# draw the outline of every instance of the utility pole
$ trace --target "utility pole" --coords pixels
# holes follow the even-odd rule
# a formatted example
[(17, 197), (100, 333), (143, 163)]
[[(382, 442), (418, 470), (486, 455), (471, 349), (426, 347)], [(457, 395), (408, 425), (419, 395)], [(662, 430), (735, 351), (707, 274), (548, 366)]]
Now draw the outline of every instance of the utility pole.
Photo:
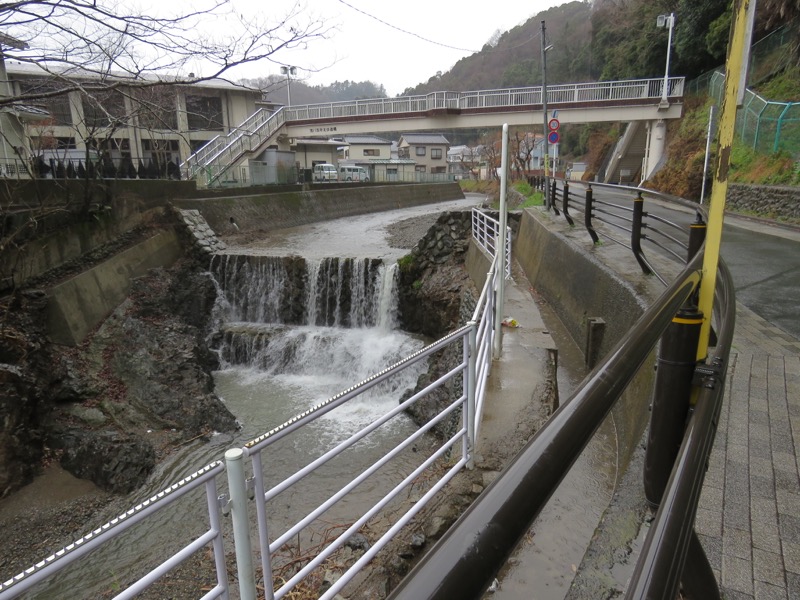
[(553, 46), (546, 46), (545, 32), (546, 32), (545, 20), (541, 20), (541, 50), (542, 72), (542, 94), (543, 116), (543, 131), (544, 137), (543, 156), (544, 164), (545, 186), (544, 194), (545, 196), (545, 207), (549, 210), (551, 206), (549, 179), (549, 158), (548, 125), (547, 93), (546, 74), (546, 52)]

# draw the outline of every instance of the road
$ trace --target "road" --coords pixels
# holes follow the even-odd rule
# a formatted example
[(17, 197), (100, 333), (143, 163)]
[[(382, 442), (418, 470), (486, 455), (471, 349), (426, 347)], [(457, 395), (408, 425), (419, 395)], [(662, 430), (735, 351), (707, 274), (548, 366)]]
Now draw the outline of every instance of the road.
[[(736, 290), (736, 299), (766, 320), (795, 337), (800, 338), (800, 321), (797, 317), (797, 306), (800, 295), (800, 228), (790, 228), (726, 213), (723, 228), (721, 254), (732, 274)], [(685, 209), (678, 211), (664, 209), (662, 204), (645, 200), (645, 211), (664, 217), (687, 228), (694, 219), (694, 212)], [(632, 195), (595, 187), (593, 191), (594, 197), (621, 204), (631, 204)], [(644, 244), (644, 253), (654, 252)], [(575, 186), (574, 190), (582, 192), (581, 187)]]

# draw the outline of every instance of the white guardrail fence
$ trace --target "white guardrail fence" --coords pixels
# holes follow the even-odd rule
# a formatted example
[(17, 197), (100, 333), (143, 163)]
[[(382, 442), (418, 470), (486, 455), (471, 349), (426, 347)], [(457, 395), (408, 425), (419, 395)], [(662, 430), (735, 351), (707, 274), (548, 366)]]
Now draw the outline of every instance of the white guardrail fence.
[[(213, 462), (113, 519), (0, 585), (0, 600), (16, 599), (36, 586), (53, 581), (53, 576), (167, 506), (184, 500), (189, 493), (204, 486), (209, 520), (208, 529), (134, 583), (122, 582), (115, 600), (133, 598), (209, 543), (216, 571), (216, 585), (202, 596), (203, 600), (231, 597), (223, 542), (221, 513), (231, 514), (240, 599), (256, 599), (256, 576), (250, 531), (256, 529), (263, 581), (268, 583), (258, 592), (270, 600), (284, 598), (393, 501), (404, 501), (412, 491), (423, 494), (384, 520), (386, 528), (369, 548), (320, 598), (332, 599), (426, 504), (461, 469), (472, 464), (474, 443), (478, 435), (487, 381), (490, 372), (495, 331), (495, 296), (498, 284), (496, 246), (498, 222), (477, 209), (473, 211), (473, 236), (494, 261), (469, 323), (410, 356), (245, 444), (226, 452), (224, 461)], [(270, 446), (358, 398), (362, 394), (430, 356), (456, 344), (460, 361), (449, 371), (347, 439), (335, 445), (297, 471), (268, 487)], [(382, 456), (285, 531), (268, 531), (270, 501), (360, 442), (414, 404), (445, 385), (453, 390), (451, 403), (426, 424), (385, 452)], [(415, 445), (438, 425), (437, 431), (448, 431), (446, 439), (436, 438), (438, 445), (400, 476), (394, 487), (365, 509), (358, 501), (359, 511), (336, 536), (314, 546), (298, 565), (294, 554), (291, 577), (275, 576), (276, 566), (281, 567), (281, 549), (302, 542), (304, 530), (399, 455), (417, 452)], [(227, 470), (228, 493), (219, 495), (217, 477)], [(257, 524), (252, 528), (247, 507), (251, 498), (255, 500)], [(249, 479), (244, 472), (248, 457), (252, 470)], [(371, 537), (375, 537), (377, 525), (369, 523)], [(71, 590), (71, 597), (80, 597), (79, 591)], [(280, 583), (273, 592), (271, 581)], [(506, 248), (510, 252), (510, 234)]]

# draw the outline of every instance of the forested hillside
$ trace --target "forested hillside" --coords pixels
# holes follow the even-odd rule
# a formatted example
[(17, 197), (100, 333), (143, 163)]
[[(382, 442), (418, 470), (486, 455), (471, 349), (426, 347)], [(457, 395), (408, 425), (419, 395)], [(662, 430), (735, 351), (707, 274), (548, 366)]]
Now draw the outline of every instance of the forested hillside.
[[(674, 13), (676, 18), (670, 73), (691, 79), (724, 63), (730, 22), (731, 0), (585, 0), (568, 2), (539, 13), (513, 29), (498, 34), (479, 51), (460, 60), (448, 71), (426, 75), (421, 71), (421, 83), (405, 90), (401, 95), (423, 94), (435, 91), (461, 91), (541, 84), (541, 22), (545, 20), (547, 44), (554, 46), (547, 54), (547, 83), (560, 83), (664, 76), (668, 30), (656, 26), (657, 15)], [(291, 83), (292, 104), (300, 104), (387, 96), (381, 82), (336, 82), (328, 86), (311, 87), (293, 79)], [(800, 13), (800, 0), (759, 0), (755, 39), (784, 24)], [(267, 90), (273, 102), (287, 102), (285, 77), (272, 76), (247, 82)]]

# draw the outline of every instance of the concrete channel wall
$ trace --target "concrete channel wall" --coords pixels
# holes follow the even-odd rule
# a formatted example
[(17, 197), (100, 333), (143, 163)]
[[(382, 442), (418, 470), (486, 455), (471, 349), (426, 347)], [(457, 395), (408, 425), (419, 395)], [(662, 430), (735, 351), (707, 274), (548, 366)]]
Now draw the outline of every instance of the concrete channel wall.
[[(570, 228), (564, 221), (536, 209), (523, 211), (518, 232), (514, 240), (512, 252), (532, 286), (547, 300), (569, 332), (578, 347), (601, 358), (629, 331), (631, 325), (658, 296), (663, 288), (655, 278), (641, 273), (630, 251), (614, 244), (594, 246), (585, 231)], [(649, 421), (649, 403), (655, 379), (655, 370), (646, 366), (655, 364), (655, 354), (653, 350), (612, 412), (618, 439), (617, 455), (620, 474), (624, 473)], [(481, 288), (491, 264), (483, 251), (473, 242), (466, 256), (466, 268), (475, 285)], [(601, 324), (594, 328), (596, 348), (592, 348), (588, 339), (589, 327), (592, 322)]]
[[(654, 277), (641, 274), (630, 251), (615, 244), (594, 246), (586, 232), (579, 228), (571, 229), (564, 220), (537, 210), (523, 212), (513, 251), (532, 286), (546, 298), (585, 355), (589, 352), (601, 358), (617, 343), (664, 289)], [(649, 403), (655, 379), (654, 369), (647, 366), (656, 364), (654, 350), (612, 411), (618, 440), (618, 464), (620, 474), (625, 471), (647, 425), (649, 417)], [(592, 322), (601, 324), (594, 329), (596, 346), (593, 350), (587, 338)]]
[[(440, 184), (340, 187), (336, 189), (192, 200), (181, 199), (174, 195), (163, 198), (160, 207), (157, 199), (140, 199), (129, 191), (111, 203), (109, 210), (101, 213), (100, 218), (71, 225), (33, 242), (25, 249), (28, 275), (39, 274), (80, 256), (140, 225), (163, 214), (168, 201), (181, 208), (198, 210), (218, 236), (231, 231), (230, 216), (234, 218), (240, 230), (255, 229), (265, 231), (348, 216), (464, 198), (457, 183)], [(48, 332), (54, 342), (69, 345), (78, 344), (124, 300), (130, 288), (131, 279), (143, 275), (151, 268), (170, 266), (189, 249), (185, 241), (193, 236), (179, 237), (176, 231), (165, 227), (160, 233), (50, 289), (48, 293)], [(191, 229), (188, 224), (180, 223), (176, 226)]]
[(240, 197), (174, 200), (174, 204), (180, 209), (197, 209), (217, 234), (227, 234), (254, 230), (267, 231), (374, 212), (410, 207), (464, 198), (458, 183), (436, 183), (432, 184), (396, 184), (385, 186), (366, 186), (354, 185), (340, 186), (334, 189), (319, 189), (288, 191), (281, 193)]

